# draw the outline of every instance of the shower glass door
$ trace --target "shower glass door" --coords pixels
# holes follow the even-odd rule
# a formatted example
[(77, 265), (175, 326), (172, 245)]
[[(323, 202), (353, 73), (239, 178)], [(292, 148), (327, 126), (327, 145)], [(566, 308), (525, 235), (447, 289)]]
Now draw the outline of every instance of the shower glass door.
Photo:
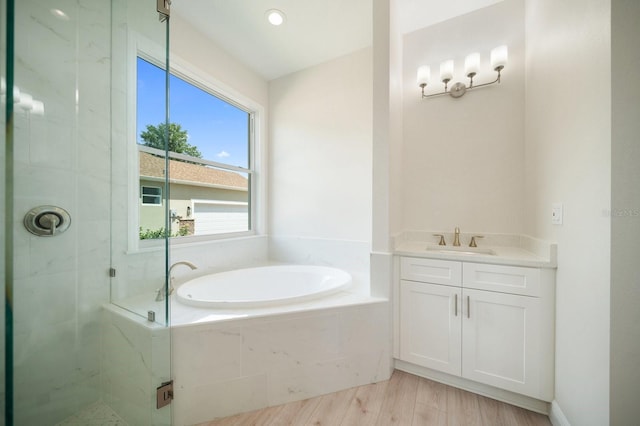
[[(167, 303), (159, 305), (154, 319), (113, 305), (113, 294), (139, 296), (138, 286), (166, 289), (167, 245), (146, 253), (127, 244), (137, 201), (131, 194), (137, 190), (134, 174), (136, 133), (135, 124), (135, 57), (141, 46), (154, 53), (160, 62), (168, 61), (168, 19), (160, 20), (156, 0), (0, 0), (2, 25), (2, 131), (0, 192), (4, 219), (0, 267), (4, 276), (5, 298), (3, 305), (4, 356), (2, 414), (4, 425), (110, 424), (147, 425), (171, 425), (171, 407), (156, 408), (156, 388), (170, 378), (170, 348)], [(166, 101), (167, 91), (157, 97)]]

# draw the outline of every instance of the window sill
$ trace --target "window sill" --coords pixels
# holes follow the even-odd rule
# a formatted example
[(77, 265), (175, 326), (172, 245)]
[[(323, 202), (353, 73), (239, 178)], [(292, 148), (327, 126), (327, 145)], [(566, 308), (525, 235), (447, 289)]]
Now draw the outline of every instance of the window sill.
[[(221, 243), (262, 237), (264, 236), (253, 231), (219, 234), (194, 236), (172, 237), (169, 241), (170, 247), (174, 248), (178, 248), (217, 243)], [(126, 254), (136, 254), (148, 252), (156, 252), (165, 250), (165, 243), (164, 239), (150, 239), (148, 240), (140, 240), (137, 248), (128, 250)]]

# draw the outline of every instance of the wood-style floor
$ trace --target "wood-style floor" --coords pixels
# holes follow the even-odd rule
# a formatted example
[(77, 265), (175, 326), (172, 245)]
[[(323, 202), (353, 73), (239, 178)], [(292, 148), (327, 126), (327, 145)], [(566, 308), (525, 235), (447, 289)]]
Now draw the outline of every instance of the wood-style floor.
[(354, 388), (301, 401), (293, 402), (203, 423), (199, 426), (288, 426), (419, 426), (442, 425), (507, 426), (523, 425), (530, 426), (547, 426), (551, 424), (547, 416), (533, 412), (485, 397), (396, 370), (390, 380)]

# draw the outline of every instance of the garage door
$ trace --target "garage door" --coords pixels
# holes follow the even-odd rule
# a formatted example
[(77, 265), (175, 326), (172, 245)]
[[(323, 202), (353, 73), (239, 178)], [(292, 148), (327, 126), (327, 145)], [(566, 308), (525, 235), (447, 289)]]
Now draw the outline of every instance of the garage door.
[(212, 202), (203, 203), (194, 202), (194, 234), (199, 235), (225, 233), (246, 231), (249, 230), (249, 226), (248, 203)]

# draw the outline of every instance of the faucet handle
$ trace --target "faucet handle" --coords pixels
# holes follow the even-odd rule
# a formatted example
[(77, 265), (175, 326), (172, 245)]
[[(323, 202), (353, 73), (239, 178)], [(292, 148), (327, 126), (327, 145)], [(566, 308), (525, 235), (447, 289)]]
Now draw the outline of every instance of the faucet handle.
[(442, 246), (446, 246), (446, 241), (445, 243), (444, 235), (442, 234), (433, 234), (433, 236), (439, 237), (439, 240), (438, 245)]
[(484, 236), (480, 235), (475, 235), (471, 237), (471, 240), (469, 244), (469, 247), (477, 247), (476, 238), (484, 238)]

